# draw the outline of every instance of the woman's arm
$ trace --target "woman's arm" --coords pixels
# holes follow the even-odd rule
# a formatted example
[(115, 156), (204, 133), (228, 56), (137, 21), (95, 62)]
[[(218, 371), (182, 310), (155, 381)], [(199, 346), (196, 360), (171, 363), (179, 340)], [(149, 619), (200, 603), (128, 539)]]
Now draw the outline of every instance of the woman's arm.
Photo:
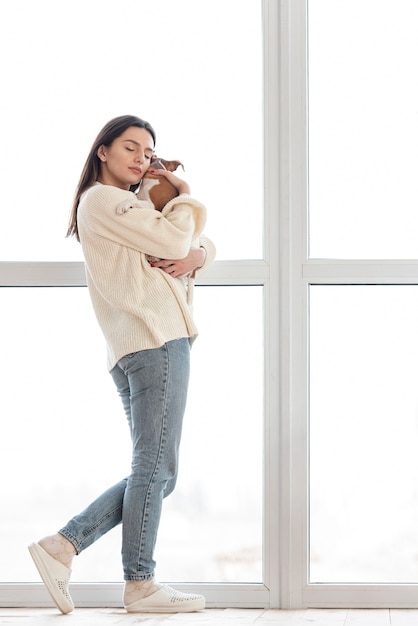
[(199, 239), (199, 247), (192, 247), (185, 258), (172, 260), (166, 259), (162, 259), (151, 264), (152, 267), (158, 267), (167, 273), (176, 278), (191, 274), (195, 276), (198, 271), (206, 269), (214, 260), (216, 254), (216, 250), (212, 241), (207, 237), (202, 235)]
[(206, 221), (206, 210), (202, 204), (189, 196), (178, 196), (168, 203), (162, 213), (155, 211), (151, 208), (134, 208), (121, 215), (117, 215), (116, 208), (122, 201), (135, 198), (134, 194), (115, 187), (104, 185), (98, 185), (89, 189), (81, 199), (78, 216), (79, 227), (83, 232), (97, 235), (113, 241), (117, 244), (125, 246), (156, 257), (169, 256), (173, 258), (184, 258), (188, 254), (193, 242), (201, 233)]

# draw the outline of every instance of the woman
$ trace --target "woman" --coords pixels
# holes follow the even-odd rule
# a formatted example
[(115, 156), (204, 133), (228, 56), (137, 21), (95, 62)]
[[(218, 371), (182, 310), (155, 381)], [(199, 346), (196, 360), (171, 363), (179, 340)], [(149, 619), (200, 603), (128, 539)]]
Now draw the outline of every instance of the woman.
[[(180, 278), (210, 264), (215, 254), (213, 243), (200, 236), (206, 220), (205, 207), (191, 197), (188, 184), (172, 173), (164, 170), (154, 171), (157, 175), (167, 177), (180, 194), (159, 213), (150, 207), (133, 208), (120, 216), (115, 209), (123, 201), (136, 199), (133, 194), (150, 165), (155, 146), (155, 132), (148, 123), (134, 116), (121, 116), (107, 123), (94, 142), (79, 181), (67, 235), (74, 235), (81, 243), (86, 265), (87, 284), (97, 319), (106, 339), (108, 351), (108, 368), (114, 380), (128, 420), (132, 442), (131, 474), (101, 495), (81, 513), (73, 518), (57, 533), (29, 546), (30, 553), (49, 592), (61, 612), (68, 613), (74, 608), (68, 589), (72, 559), (113, 527), (122, 522), (122, 561), (125, 581), (124, 606), (128, 612), (180, 612), (204, 609), (204, 596), (180, 593), (155, 581), (153, 556), (163, 499), (173, 491), (177, 477), (178, 453), (188, 385), (190, 345), (197, 333), (187, 301), (185, 284)], [(191, 248), (191, 242), (198, 236), (201, 248)], [(152, 265), (147, 260), (149, 256), (164, 259)]]

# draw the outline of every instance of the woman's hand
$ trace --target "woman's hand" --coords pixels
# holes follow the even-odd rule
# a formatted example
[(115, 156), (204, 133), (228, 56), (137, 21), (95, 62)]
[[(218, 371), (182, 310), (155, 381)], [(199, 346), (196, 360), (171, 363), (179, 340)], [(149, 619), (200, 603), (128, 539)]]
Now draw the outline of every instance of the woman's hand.
[(181, 179), (172, 172), (167, 170), (159, 169), (153, 169), (152, 165), (148, 171), (152, 174), (158, 176), (163, 176), (175, 187), (179, 194), (190, 194), (190, 187), (188, 183)]
[(175, 278), (185, 276), (190, 274), (203, 265), (206, 257), (206, 252), (204, 248), (191, 248), (188, 254), (185, 258), (176, 260), (170, 260), (164, 259), (151, 263), (151, 267), (158, 267)]

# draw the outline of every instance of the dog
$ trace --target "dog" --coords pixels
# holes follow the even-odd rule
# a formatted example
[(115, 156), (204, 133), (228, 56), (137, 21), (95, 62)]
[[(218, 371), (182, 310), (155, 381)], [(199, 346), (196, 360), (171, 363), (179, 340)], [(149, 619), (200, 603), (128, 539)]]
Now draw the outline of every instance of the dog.
[[(150, 201), (153, 205), (155, 210), (161, 212), (168, 202), (179, 195), (177, 189), (164, 177), (160, 177), (147, 171), (141, 181), (141, 184), (136, 196), (138, 204), (134, 201), (129, 200), (121, 202), (116, 209), (117, 215), (122, 215), (136, 206), (140, 206), (140, 202), (145, 201), (148, 206)], [(177, 160), (170, 161), (154, 156), (151, 161), (150, 169), (164, 169), (173, 172), (177, 170), (180, 166), (184, 169), (183, 164)], [(187, 291), (187, 301), (190, 306), (192, 302), (194, 283), (194, 278), (190, 275), (182, 278)], [(160, 261), (161, 259), (147, 254), (147, 261), (151, 264)]]
[[(154, 206), (155, 210), (161, 211), (168, 202), (178, 195), (176, 188), (164, 177), (160, 177), (153, 174), (148, 170), (143, 177), (141, 185), (137, 195), (138, 199), (143, 200), (150, 200)], [(163, 169), (172, 172), (176, 171), (180, 165), (184, 171), (184, 165), (179, 160), (173, 160), (169, 161), (161, 158), (154, 157), (151, 162), (151, 169)]]
[[(136, 195), (139, 201), (147, 201), (151, 202), (156, 210), (161, 212), (166, 204), (171, 200), (178, 196), (178, 192), (174, 185), (164, 177), (153, 174), (148, 170), (142, 179), (139, 190)], [(170, 161), (154, 156), (151, 161), (151, 169), (163, 169), (172, 172), (176, 171), (180, 166), (184, 169), (183, 164), (177, 160)], [(134, 206), (132, 202), (128, 201), (119, 204), (116, 210), (117, 214), (121, 215)]]

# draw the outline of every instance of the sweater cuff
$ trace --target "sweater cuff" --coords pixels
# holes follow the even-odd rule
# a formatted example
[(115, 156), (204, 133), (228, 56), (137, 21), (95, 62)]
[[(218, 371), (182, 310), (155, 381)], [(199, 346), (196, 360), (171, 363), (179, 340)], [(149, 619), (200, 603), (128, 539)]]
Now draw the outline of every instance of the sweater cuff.
[(202, 234), (199, 238), (199, 246), (205, 249), (206, 253), (206, 257), (204, 262), (202, 266), (198, 268), (194, 271), (194, 275), (197, 276), (201, 273), (205, 271), (213, 262), (216, 256), (216, 248), (213, 242), (209, 238)]

